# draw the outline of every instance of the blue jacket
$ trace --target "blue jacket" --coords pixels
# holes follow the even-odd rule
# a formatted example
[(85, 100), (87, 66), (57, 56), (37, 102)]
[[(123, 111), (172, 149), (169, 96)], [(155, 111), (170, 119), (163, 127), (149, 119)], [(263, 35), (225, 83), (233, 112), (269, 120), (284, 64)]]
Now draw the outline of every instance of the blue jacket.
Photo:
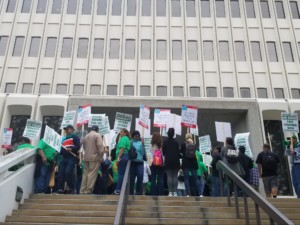
[(133, 146), (136, 150), (137, 154), (137, 158), (131, 161), (139, 162), (143, 162), (143, 160), (145, 153), (145, 149), (143, 143), (140, 141), (132, 140), (132, 144)]
[[(72, 134), (63, 138), (62, 142), (62, 146), (64, 146), (72, 149), (72, 153), (75, 153), (73, 154), (78, 155), (78, 151), (80, 150), (81, 146), (80, 142), (80, 138), (74, 134)], [(66, 158), (75, 157), (67, 151), (66, 152), (65, 148), (61, 147), (61, 151), (60, 154), (64, 157), (62, 158)]]

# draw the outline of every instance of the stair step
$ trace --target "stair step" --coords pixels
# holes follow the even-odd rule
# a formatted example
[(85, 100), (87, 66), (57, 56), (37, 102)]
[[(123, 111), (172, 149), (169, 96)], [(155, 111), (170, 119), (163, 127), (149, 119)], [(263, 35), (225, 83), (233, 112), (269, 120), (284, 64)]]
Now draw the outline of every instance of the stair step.
[[(13, 211), (12, 215), (17, 215), (36, 216), (74, 216), (74, 211), (68, 210), (38, 210), (24, 209), (20, 209), (22, 210), (17, 210)], [(115, 215), (115, 211), (96, 211), (90, 210), (92, 211), (76, 211), (76, 216), (79, 217), (114, 217)]]
[(117, 206), (115, 205), (87, 205), (89, 204), (84, 205), (80, 205), (64, 204), (51, 204), (47, 205), (41, 204), (34, 204), (28, 203), (26, 204), (21, 204), (19, 207), (19, 209), (34, 209), (53, 210), (67, 210), (86, 211), (90, 211), (91, 209), (95, 211), (116, 211)]
[(78, 204), (82, 205), (86, 204), (91, 205), (100, 205), (98, 204), (105, 205), (117, 205), (119, 201), (115, 200), (114, 201), (108, 200), (96, 200), (90, 199), (92, 200), (84, 199), (28, 199), (24, 201), (24, 204), (30, 203), (33, 204)]

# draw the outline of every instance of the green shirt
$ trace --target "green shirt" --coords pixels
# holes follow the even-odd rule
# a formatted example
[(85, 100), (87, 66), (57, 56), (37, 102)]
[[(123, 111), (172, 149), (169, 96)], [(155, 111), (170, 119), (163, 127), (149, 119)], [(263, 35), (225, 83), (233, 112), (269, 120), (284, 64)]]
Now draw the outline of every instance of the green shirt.
[(43, 152), (48, 162), (53, 162), (55, 161), (55, 157), (57, 153), (55, 149), (50, 146), (42, 139), (41, 139), (38, 145), (38, 149), (41, 149)]
[(201, 176), (208, 171), (208, 170), (204, 163), (203, 164), (203, 159), (202, 154), (198, 151), (196, 151), (196, 156), (198, 164), (198, 168), (197, 173), (198, 176)]
[(36, 147), (28, 143), (24, 143), (26, 144), (19, 145), (16, 150), (19, 150), (25, 148), (29, 149), (33, 149)]
[(124, 148), (124, 154), (128, 153), (128, 152), (130, 148), (131, 143), (129, 138), (126, 136), (122, 136), (117, 145), (116, 153), (116, 157), (119, 157), (120, 149), (123, 148)]

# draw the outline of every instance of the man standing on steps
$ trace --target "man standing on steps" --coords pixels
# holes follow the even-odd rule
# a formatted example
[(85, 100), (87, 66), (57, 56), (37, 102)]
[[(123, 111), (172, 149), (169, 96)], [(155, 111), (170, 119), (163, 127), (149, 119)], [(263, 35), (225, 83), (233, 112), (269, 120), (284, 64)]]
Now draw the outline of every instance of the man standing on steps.
[(83, 194), (92, 194), (94, 189), (94, 187), (102, 159), (103, 159), (104, 150), (103, 141), (101, 135), (97, 132), (99, 132), (99, 127), (97, 126), (93, 126), (90, 131), (85, 137), (83, 141), (84, 159), (84, 170), (81, 187), (80, 193)]
[(263, 145), (263, 150), (257, 157), (256, 164), (257, 162), (259, 174), (260, 176), (263, 180), (265, 192), (267, 197), (270, 197), (277, 198), (278, 190), (278, 172), (277, 174), (278, 165), (280, 162), (279, 158), (276, 154), (271, 151), (270, 147), (271, 146), (267, 143)]

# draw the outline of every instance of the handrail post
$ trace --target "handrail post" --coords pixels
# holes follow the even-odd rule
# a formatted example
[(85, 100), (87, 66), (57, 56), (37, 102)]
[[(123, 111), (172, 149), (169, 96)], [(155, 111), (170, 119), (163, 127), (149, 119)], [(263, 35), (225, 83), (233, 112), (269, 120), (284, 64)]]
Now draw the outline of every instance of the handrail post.
[(231, 198), (230, 193), (230, 188), (229, 179), (227, 175), (225, 175), (226, 182), (227, 194), (227, 198), (228, 206), (231, 207), (231, 201), (230, 196)]
[(249, 218), (249, 214), (248, 201), (246, 193), (243, 193), (244, 203), (245, 217), (246, 225), (249, 225), (250, 223)]
[(256, 223), (257, 225), (261, 225), (260, 213), (258, 204), (256, 203), (255, 202), (255, 207), (256, 219)]
[(223, 181), (223, 174), (221, 170), (219, 170), (219, 181), (220, 187), (221, 197), (225, 196), (224, 195), (224, 189), (223, 184), (224, 186)]
[(238, 189), (236, 184), (234, 182), (233, 186), (234, 184), (234, 195), (235, 201), (236, 215), (237, 218), (240, 219), (240, 212), (239, 208), (238, 193)]

